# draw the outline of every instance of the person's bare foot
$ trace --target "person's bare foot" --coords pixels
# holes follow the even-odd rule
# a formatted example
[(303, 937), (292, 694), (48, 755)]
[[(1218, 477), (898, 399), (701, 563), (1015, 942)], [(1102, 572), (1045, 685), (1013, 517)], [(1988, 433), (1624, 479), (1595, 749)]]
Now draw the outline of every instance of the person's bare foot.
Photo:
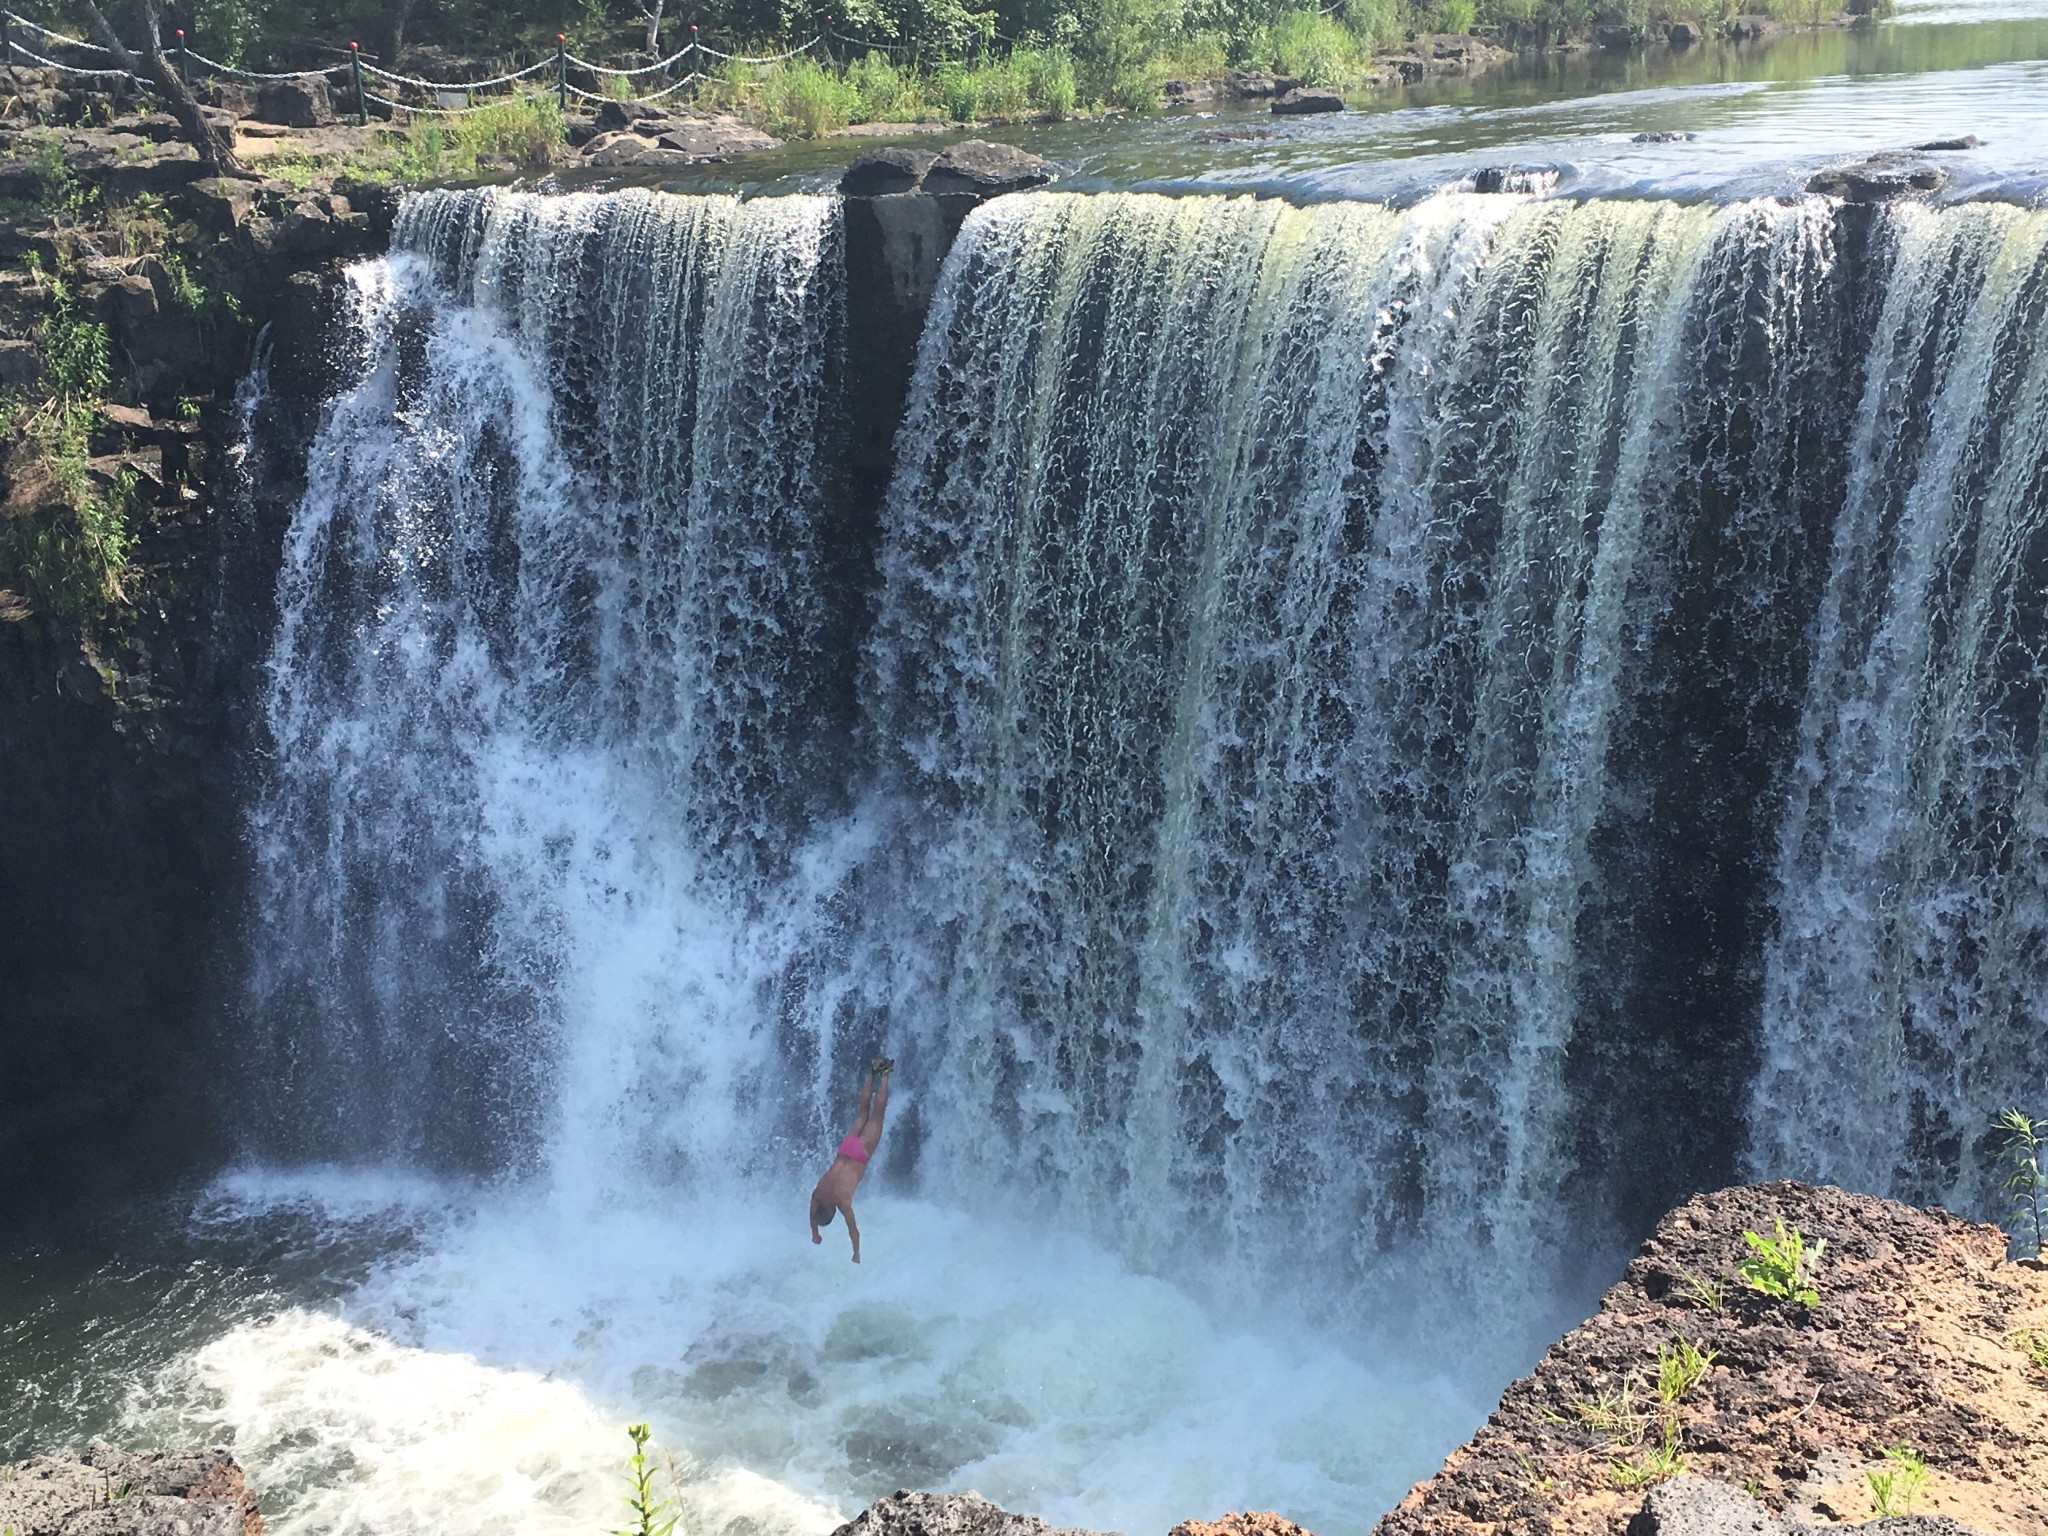
[(876, 1075), (885, 1075), (891, 1072), (894, 1066), (893, 1059), (885, 1056), (877, 1056), (871, 1064), (871, 1071)]

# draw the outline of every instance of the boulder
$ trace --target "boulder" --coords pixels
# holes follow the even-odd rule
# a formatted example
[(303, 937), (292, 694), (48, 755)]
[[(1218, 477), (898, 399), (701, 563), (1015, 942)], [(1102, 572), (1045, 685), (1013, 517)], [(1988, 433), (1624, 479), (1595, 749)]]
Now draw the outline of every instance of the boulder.
[(1671, 49), (1681, 51), (1697, 45), (1703, 40), (1703, 29), (1696, 23), (1687, 21), (1669, 23), (1665, 30), (1665, 40)]
[(1762, 40), (1776, 35), (1783, 30), (1781, 25), (1767, 16), (1755, 15), (1741, 15), (1730, 19), (1725, 28), (1725, 34), (1732, 41), (1745, 42)]
[(623, 131), (640, 122), (665, 120), (667, 114), (658, 107), (632, 102), (606, 101), (598, 107), (591, 122), (599, 134)]
[(140, 159), (118, 161), (107, 165), (96, 174), (104, 189), (118, 199), (127, 200), (143, 193), (166, 195), (207, 177), (212, 171), (191, 145), (180, 142), (160, 145)]
[(917, 189), (926, 173), (938, 157), (935, 152), (898, 146), (891, 146), (869, 152), (855, 159), (842, 174), (838, 187), (843, 196), (865, 198), (909, 192)]
[(1625, 24), (1596, 25), (1591, 35), (1597, 47), (1613, 51), (1623, 51), (1635, 48), (1642, 40), (1642, 32), (1634, 26)]
[(1849, 203), (1871, 203), (1938, 191), (1947, 184), (1948, 172), (1914, 158), (1911, 154), (1885, 153), (1846, 165), (1831, 167), (1810, 177), (1804, 186), (1808, 192), (1840, 198)]
[(899, 1491), (871, 1505), (851, 1521), (837, 1528), (832, 1536), (1098, 1536), (1076, 1528), (1055, 1528), (1041, 1518), (1009, 1512), (975, 1493), (947, 1494)]
[(1522, 167), (1510, 165), (1483, 168), (1473, 174), (1475, 192), (1493, 194), (1532, 194), (1554, 190), (1560, 179), (1560, 171), (1554, 167)]
[(1225, 76), (1225, 90), (1230, 97), (1241, 99), (1261, 99), (1280, 95), (1299, 86), (1301, 82), (1294, 77), (1276, 76), (1261, 71), (1229, 70)]
[[(686, 154), (704, 161), (728, 159), (734, 155), (779, 147), (782, 141), (735, 117), (719, 115), (705, 118), (687, 118), (665, 122), (653, 141), (660, 147)], [(635, 132), (645, 135), (646, 125), (636, 125)]]
[(1162, 88), (1163, 97), (1168, 104), (1181, 106), (1207, 104), (1223, 100), (1231, 93), (1226, 80), (1207, 78), (1203, 79), (1175, 79), (1166, 81)]
[(266, 122), (299, 128), (312, 128), (332, 125), (336, 120), (330, 92), (324, 80), (308, 78), (265, 83), (258, 92), (254, 116)]
[(969, 139), (942, 151), (923, 175), (922, 190), (933, 195), (987, 197), (1046, 184), (1053, 179), (1049, 164), (1045, 159), (1010, 145)]
[[(1843, 1529), (1832, 1521), (1820, 1526), (1772, 1513), (1748, 1493), (1728, 1483), (1686, 1472), (1654, 1487), (1627, 1526), (1625, 1536), (1821, 1536), (1824, 1531)], [(1982, 1536), (1973, 1529), (1943, 1515), (1893, 1516), (1852, 1527), (1863, 1536)]]
[(1653, 143), (1686, 142), (1697, 138), (1696, 132), (1678, 130), (1654, 130), (1634, 134), (1629, 142), (1642, 144)]
[(1275, 114), (1288, 115), (1303, 115), (1345, 111), (1345, 104), (1341, 95), (1336, 91), (1318, 87), (1298, 87), (1277, 97), (1272, 101), (1270, 110)]
[(263, 1524), (256, 1500), (233, 1457), (225, 1449), (156, 1453), (127, 1453), (97, 1441), (84, 1458), (45, 1455), (0, 1470), (0, 1530), (12, 1529), (16, 1536), (262, 1536)]
[(208, 177), (194, 181), (183, 190), (182, 200), (196, 223), (219, 232), (239, 227), (253, 211), (257, 194), (257, 187), (250, 182), (234, 178)]
[(24, 339), (0, 339), (0, 388), (32, 389), (41, 381), (43, 370), (41, 351), (34, 342)]
[(1311, 1536), (1304, 1528), (1273, 1511), (1228, 1512), (1217, 1521), (1207, 1522), (1196, 1520), (1183, 1521), (1173, 1528), (1168, 1536)]
[(696, 163), (698, 158), (686, 152), (665, 147), (630, 130), (601, 133), (585, 146), (582, 157), (586, 165), (612, 168), (641, 167), (654, 168), (687, 166)]
[(1958, 137), (1936, 140), (1913, 146), (1915, 152), (1957, 152), (1980, 147), (1980, 140), (1974, 135), (1964, 135)]

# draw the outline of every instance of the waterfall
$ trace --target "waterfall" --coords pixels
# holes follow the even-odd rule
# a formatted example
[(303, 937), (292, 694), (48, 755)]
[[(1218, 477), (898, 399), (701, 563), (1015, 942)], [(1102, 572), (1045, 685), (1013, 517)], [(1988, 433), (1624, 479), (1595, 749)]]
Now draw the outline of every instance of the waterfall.
[[(1643, 837), (1672, 853), (1668, 829), (1628, 827), (1660, 792), (1672, 727), (1647, 656), (1697, 645), (1699, 627), (1798, 596), (1804, 519), (1825, 527), (1829, 490), (1814, 448), (1840, 432), (1841, 323), (1830, 205), (1574, 204), (1446, 195), (1405, 213), (1369, 206), (1044, 194), (982, 209), (962, 232), (929, 321), (889, 506), (869, 700), (889, 792), (919, 808), (886, 843), (899, 868), (877, 914), (902, 977), (890, 998), (947, 1110), (928, 1151), (979, 1201), (1022, 1188), (1157, 1264), (1219, 1250), (1258, 1275), (1374, 1275), (1416, 1241), (1525, 1295), (1547, 1295), (1564, 1225), (1604, 1197), (1582, 1151), (1623, 1159), (1639, 1149), (1584, 1080), (1629, 1045), (1584, 1033), (1587, 996), (1623, 990), (1658, 962), (1659, 935), (1610, 933), (1600, 910)], [(1753, 695), (1787, 688), (1780, 624), (1729, 633), (1717, 665)], [(1661, 1199), (1714, 1160), (1709, 1143), (1653, 1181)], [(1736, 1077), (1688, 1083), (1726, 1108)]]
[(353, 269), (354, 381), (325, 414), (286, 546), (266, 713), (274, 748), (255, 809), (254, 1075), (274, 1123), (270, 1146), (297, 1155), (491, 1168), (558, 1161), (617, 1126), (619, 1090), (645, 1074), (678, 1096), (640, 1116), (647, 1158), (715, 1158), (747, 1078), (768, 1068), (731, 1012), (753, 996), (735, 977), (772, 922), (738, 933), (731, 892), (775, 880), (812, 819), (829, 817), (840, 790), (832, 718), (845, 689), (844, 599), (826, 588), (824, 442), (837, 362), (836, 205), (828, 200), (502, 195), (432, 194), (408, 205), (390, 258)]
[[(482, 1177), (490, 1200), (356, 1294), (414, 1369), (468, 1403), (502, 1363), (665, 1419), (720, 1482), (708, 1528), (824, 1531), (845, 1503), (906, 1483), (975, 1485), (1069, 1519), (1146, 1527), (1239, 1499), (1204, 1467), (1255, 1463), (1311, 1525), (1360, 1526), (1426, 1469), (1666, 1205), (1741, 1174), (1816, 1176), (1987, 1212), (1990, 1112), (2037, 1099), (2048, 1065), (2042, 696), (2048, 467), (2048, 215), (2000, 206), (1852, 208), (1822, 198), (1709, 205), (1445, 193), (1412, 206), (1051, 192), (999, 198), (966, 218), (933, 295), (879, 520), (847, 472), (849, 271), (832, 200), (480, 192), (413, 198), (388, 256), (350, 271), (344, 387), (324, 408), (285, 548), (252, 801), (247, 1036), (252, 1158)], [(877, 1049), (901, 1062), (888, 1136), (861, 1196), (873, 1263), (804, 1243), (800, 1204)], [(307, 1357), (354, 1358), (333, 1318), (242, 1331), (200, 1365), (254, 1402)], [(383, 1474), (360, 1479), (364, 1528), (405, 1528), (423, 1431), (399, 1414)], [(1210, 1378), (1315, 1408), (1247, 1431), (1194, 1389)], [(320, 1488), (332, 1457), (278, 1433), (274, 1454)], [(374, 1442), (378, 1409), (334, 1436)]]
[(267, 717), (276, 747), (255, 808), (257, 1069), (283, 1151), (447, 1165), (555, 1167), (628, 1124), (655, 1164), (725, 1159), (711, 1136), (751, 1119), (747, 1156), (826, 1127), (831, 1074), (889, 1035), (926, 1088), (902, 1116), (920, 1184), (958, 1199), (1022, 1201), (1164, 1266), (1220, 1236), (1245, 1265), (1360, 1277), (1420, 1240), (1542, 1279), (1561, 1222), (1636, 1223), (1701, 1181), (1749, 1165), (1982, 1204), (1983, 1106), (2024, 1095), (2043, 1048), (2029, 1005), (2032, 735), (2027, 531), (2036, 508), (2036, 216), (1998, 208), (1902, 211), (1861, 232), (1824, 200), (1708, 207), (1443, 195), (1413, 209), (1125, 195), (1004, 198), (967, 222), (934, 299), (888, 499), (868, 639), (836, 500), (843, 280), (828, 200), (434, 194), (409, 205), (391, 258), (353, 273), (354, 380), (327, 411), (287, 549)]
[(1847, 503), (1836, 525), (1776, 871), (1777, 926), (1768, 955), (1760, 1068), (1748, 1108), (1751, 1165), (1991, 1215), (1998, 1210), (1988, 1118), (2007, 1104), (2041, 1113), (2048, 1076), (2048, 761), (2040, 728), (2048, 666), (2048, 521), (2048, 215), (1997, 204), (1942, 210), (1899, 208), (1886, 230), (1889, 274), (1853, 435)]

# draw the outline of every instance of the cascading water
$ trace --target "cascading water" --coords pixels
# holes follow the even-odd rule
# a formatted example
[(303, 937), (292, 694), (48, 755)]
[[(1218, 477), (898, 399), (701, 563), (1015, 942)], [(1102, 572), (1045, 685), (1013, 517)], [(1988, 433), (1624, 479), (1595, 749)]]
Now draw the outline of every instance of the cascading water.
[[(459, 193), (408, 204), (392, 256), (351, 274), (357, 356), (320, 429), (285, 552), (258, 796), (249, 1004), (259, 1160), (350, 1164), (309, 1179), (324, 1209), (394, 1201), (418, 1230), (332, 1317), (289, 1311), (199, 1349), (158, 1385), (294, 1494), (287, 1530), (576, 1531), (603, 1517), (604, 1419), (647, 1413), (678, 1447), (694, 1527), (810, 1532), (888, 1487), (966, 1485), (1058, 1518), (1143, 1531), (1230, 1505), (1274, 1505), (1323, 1529), (1360, 1529), (1471, 1425), (1506, 1362), (1523, 1357), (1630, 1232), (1684, 1191), (1750, 1165), (1920, 1192), (1982, 1188), (1965, 1131), (2043, 1066), (2030, 972), (2045, 911), (2024, 854), (2037, 816), (2035, 529), (2042, 521), (2041, 215), (1985, 207), (1876, 213), (1812, 199), (1724, 207), (1444, 195), (1410, 208), (1108, 194), (1002, 198), (969, 217), (933, 299), (876, 551), (842, 510), (844, 269), (831, 201)], [(891, 1132), (862, 1198), (868, 1263), (802, 1241), (801, 1198), (876, 1047), (903, 1062)], [(1453, 1356), (1411, 1337), (1416, 1317), (1478, 1319)], [(232, 1187), (261, 1206), (309, 1183), (273, 1171)]]
[(1888, 227), (1892, 266), (1850, 453), (1851, 482), (1834, 543), (1777, 869), (1778, 928), (1768, 954), (1761, 1066), (1748, 1114), (1752, 1165), (1991, 1215), (1996, 1209), (1989, 1112), (2006, 1105), (2040, 1108), (2048, 1073), (2048, 777), (2041, 722), (2048, 667), (2048, 360), (2048, 215), (1990, 204), (1940, 212), (1904, 207)]

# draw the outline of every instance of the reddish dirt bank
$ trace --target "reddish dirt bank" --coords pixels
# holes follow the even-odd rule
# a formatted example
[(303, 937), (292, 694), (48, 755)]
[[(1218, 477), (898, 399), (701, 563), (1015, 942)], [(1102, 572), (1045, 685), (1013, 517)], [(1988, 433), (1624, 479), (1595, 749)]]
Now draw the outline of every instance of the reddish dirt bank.
[[(1746, 1490), (1772, 1513), (1817, 1526), (1876, 1517), (1870, 1474), (1896, 1470), (1884, 1453), (1900, 1446), (1925, 1459), (1926, 1481), (1910, 1499), (1911, 1514), (1948, 1516), (1987, 1536), (2038, 1536), (2048, 1529), (2048, 1371), (2033, 1364), (2025, 1344), (2034, 1329), (2048, 1338), (2048, 1267), (2005, 1260), (2004, 1234), (1953, 1215), (1829, 1189), (1774, 1182), (1698, 1195), (1666, 1216), (1593, 1317), (1560, 1340), (1530, 1375), (1512, 1384), (1486, 1425), (1379, 1523), (1376, 1536), (1610, 1536), (1657, 1527), (1641, 1513), (1656, 1481), (1638, 1482), (1670, 1432), (1685, 1471)], [(1827, 1244), (1814, 1305), (1767, 1299), (1736, 1279), (1745, 1229), (1770, 1233), (1776, 1218)], [(1681, 1339), (1714, 1354), (1711, 1364), (1668, 1410), (1659, 1406), (1659, 1356)]]

